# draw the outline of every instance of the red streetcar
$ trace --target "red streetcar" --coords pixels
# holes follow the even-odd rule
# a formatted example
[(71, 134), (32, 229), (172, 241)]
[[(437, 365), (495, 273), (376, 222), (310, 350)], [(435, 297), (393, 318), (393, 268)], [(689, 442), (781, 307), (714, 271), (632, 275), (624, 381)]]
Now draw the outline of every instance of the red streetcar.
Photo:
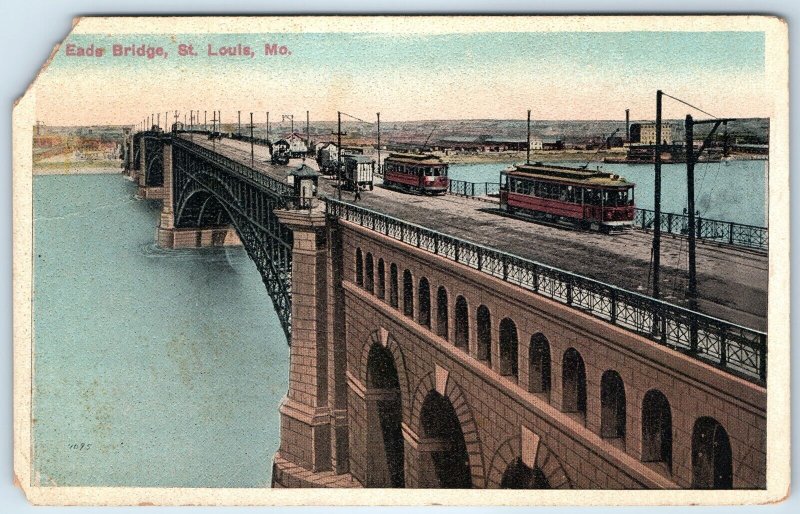
[(632, 226), (634, 215), (634, 184), (615, 174), (603, 171), (542, 164), (538, 162), (534, 164), (518, 165), (514, 169), (501, 172), (500, 199), (501, 210), (514, 214), (520, 214), (550, 222), (566, 222), (580, 227), (607, 232)]
[(384, 161), (384, 184), (388, 186), (422, 194), (443, 194), (447, 192), (449, 184), (448, 173), (448, 165), (435, 155), (429, 154), (417, 154), (391, 153)]

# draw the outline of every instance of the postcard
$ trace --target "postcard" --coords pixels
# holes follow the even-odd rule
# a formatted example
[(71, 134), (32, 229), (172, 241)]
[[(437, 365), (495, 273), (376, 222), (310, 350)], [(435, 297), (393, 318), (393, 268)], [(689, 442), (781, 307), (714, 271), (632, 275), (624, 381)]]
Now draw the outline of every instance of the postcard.
[(14, 386), (15, 480), (32, 503), (45, 505), (543, 505), (750, 504), (782, 501), (789, 488), (789, 274), (788, 39), (786, 22), (770, 16), (573, 16), (83, 17), (54, 51), (14, 110)]

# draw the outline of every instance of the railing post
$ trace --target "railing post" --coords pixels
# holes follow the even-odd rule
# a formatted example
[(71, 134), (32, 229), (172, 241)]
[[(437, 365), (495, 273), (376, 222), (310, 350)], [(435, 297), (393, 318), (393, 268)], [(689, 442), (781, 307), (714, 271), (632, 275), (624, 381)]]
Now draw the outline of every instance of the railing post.
[(471, 187), (471, 197), (474, 197), (475, 195), (475, 183), (470, 183)]
[(617, 316), (617, 300), (616, 289), (611, 289), (610, 300), (611, 304), (610, 321), (612, 324), (616, 324)]
[(760, 345), (759, 350), (759, 376), (762, 381), (766, 382), (767, 376), (767, 347), (766, 334), (759, 335), (759, 341)]
[(729, 244), (733, 245), (734, 239), (734, 224), (735, 223), (731, 222), (729, 224)]
[(438, 255), (439, 253), (439, 236), (438, 232), (433, 234), (434, 246), (434, 254)]
[(538, 266), (534, 264), (533, 267), (532, 273), (533, 281), (533, 287), (534, 291), (538, 293), (539, 289), (539, 281)]
[(727, 364), (727, 334), (723, 327), (721, 331), (720, 346), (720, 365), (724, 368)]
[(459, 240), (457, 239), (453, 239), (454, 249), (454, 257), (455, 262), (459, 262), (460, 260), (460, 251)]
[(570, 275), (567, 279), (567, 297), (566, 301), (567, 305), (572, 305), (573, 299), (573, 293), (572, 276)]
[(421, 229), (422, 228), (418, 227), (416, 229), (416, 245), (419, 249), (421, 246)]
[(477, 268), (479, 271), (483, 271), (483, 265), (482, 267), (483, 261), (483, 251), (482, 247), (477, 247)]
[(696, 223), (696, 230), (695, 235), (697, 239), (701, 239), (702, 237), (702, 218), (698, 217), (697, 216)]
[(672, 233), (673, 227), (673, 213), (668, 213), (668, 222), (667, 233)]
[(690, 326), (690, 352), (694, 355), (698, 353), (698, 331), (697, 314), (695, 311), (691, 311)]
[(508, 265), (507, 256), (506, 254), (502, 254), (502, 264), (503, 280), (507, 282), (508, 276)]

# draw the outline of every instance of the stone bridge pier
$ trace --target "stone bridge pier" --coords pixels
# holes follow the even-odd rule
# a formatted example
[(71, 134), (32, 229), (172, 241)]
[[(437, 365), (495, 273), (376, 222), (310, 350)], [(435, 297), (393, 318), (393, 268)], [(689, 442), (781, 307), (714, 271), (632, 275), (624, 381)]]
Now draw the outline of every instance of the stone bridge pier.
[[(143, 178), (145, 173), (139, 174), (139, 185), (140, 197), (162, 200), (162, 205), (159, 224), (156, 235), (156, 240), (159, 247), (172, 249), (185, 248), (199, 248), (229, 246), (240, 246), (241, 242), (234, 227), (228, 224), (222, 226), (209, 224), (203, 220), (203, 213), (191, 213), (187, 210), (184, 222), (194, 226), (179, 226), (176, 217), (176, 207), (175, 174), (181, 171), (176, 169), (174, 154), (175, 150), (171, 139), (165, 139), (161, 148), (162, 155), (160, 161), (163, 167), (163, 185), (147, 187)], [(194, 214), (193, 218), (189, 221), (190, 214)], [(141, 160), (144, 162), (144, 153)]]

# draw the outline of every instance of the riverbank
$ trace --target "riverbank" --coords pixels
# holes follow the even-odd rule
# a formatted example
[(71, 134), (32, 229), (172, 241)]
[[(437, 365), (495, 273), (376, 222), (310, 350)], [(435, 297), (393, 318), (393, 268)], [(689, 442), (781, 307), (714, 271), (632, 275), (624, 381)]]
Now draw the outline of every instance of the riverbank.
[[(585, 163), (590, 162), (603, 163), (604, 158), (610, 158), (624, 160), (627, 153), (618, 151), (574, 150), (561, 150), (559, 151), (537, 151), (531, 152), (530, 157), (531, 162), (562, 163)], [(526, 152), (492, 152), (470, 153), (452, 153), (448, 155), (439, 154), (444, 161), (450, 164), (483, 164), (516, 162), (523, 163), (526, 159)], [(735, 154), (730, 156), (730, 160), (736, 161), (767, 160), (767, 156), (750, 154)]]
[(77, 161), (39, 162), (33, 164), (33, 175), (71, 175), (104, 174), (117, 174), (121, 173), (122, 160), (99, 160), (97, 161)]

